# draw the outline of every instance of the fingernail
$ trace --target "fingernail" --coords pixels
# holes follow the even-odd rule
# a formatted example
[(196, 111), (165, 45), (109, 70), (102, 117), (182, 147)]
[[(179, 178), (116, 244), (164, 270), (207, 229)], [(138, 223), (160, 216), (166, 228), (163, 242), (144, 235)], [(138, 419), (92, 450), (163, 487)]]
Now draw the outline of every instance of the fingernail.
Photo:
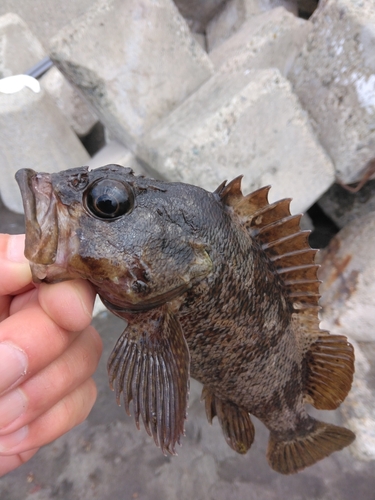
[(0, 397), (0, 429), (10, 424), (25, 412), (27, 407), (27, 399), (23, 391), (19, 389), (16, 389)]
[(0, 344), (0, 394), (10, 387), (26, 374), (28, 361), (26, 353), (14, 345), (5, 342)]
[(8, 243), (7, 256), (9, 260), (14, 262), (21, 263), (27, 263), (28, 261), (24, 255), (25, 245), (25, 237), (24, 233), (19, 235), (10, 235)]
[(20, 443), (27, 437), (28, 433), (28, 427), (27, 425), (10, 434), (4, 436), (0, 436), (0, 453), (3, 453), (9, 451)]

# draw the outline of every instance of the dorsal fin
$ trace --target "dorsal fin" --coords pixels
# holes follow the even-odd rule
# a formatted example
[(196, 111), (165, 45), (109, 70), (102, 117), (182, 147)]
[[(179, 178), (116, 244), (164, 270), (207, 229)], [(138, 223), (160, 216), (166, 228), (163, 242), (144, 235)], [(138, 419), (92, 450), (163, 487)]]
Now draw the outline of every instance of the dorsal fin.
[(254, 239), (258, 242), (274, 266), (276, 271), (283, 282), (293, 308), (293, 320), (301, 337), (304, 355), (305, 400), (320, 409), (332, 409), (337, 407), (345, 398), (350, 389), (354, 370), (354, 355), (352, 347), (343, 336), (330, 335), (320, 330), (318, 313), (320, 296), (319, 289), (320, 282), (317, 276), (318, 266), (315, 262), (316, 250), (311, 248), (308, 240), (310, 232), (301, 230), (300, 225), (301, 215), (290, 215), (290, 199), (283, 199), (271, 204), (268, 201), (269, 185), (245, 196), (241, 192), (241, 175), (226, 185), (225, 181), (216, 191), (222, 202), (233, 210)]
[(283, 199), (271, 204), (268, 201), (269, 186), (264, 187), (244, 197), (241, 190), (241, 175), (228, 184), (224, 183), (215, 191), (219, 196), (222, 202), (233, 210), (238, 216), (253, 238), (257, 240), (272, 262), (285, 285), (294, 308), (297, 315), (305, 307), (317, 318), (317, 310), (311, 306), (318, 306), (320, 282), (317, 277), (317, 271), (319, 267), (315, 262), (316, 250), (311, 249), (308, 240), (310, 231), (302, 231), (300, 227), (301, 215), (291, 215), (289, 206), (292, 199)]
[(241, 189), (241, 183), (243, 176), (241, 175), (233, 179), (228, 185), (225, 180), (214, 192), (219, 195), (222, 202), (229, 206), (235, 206), (243, 197)]

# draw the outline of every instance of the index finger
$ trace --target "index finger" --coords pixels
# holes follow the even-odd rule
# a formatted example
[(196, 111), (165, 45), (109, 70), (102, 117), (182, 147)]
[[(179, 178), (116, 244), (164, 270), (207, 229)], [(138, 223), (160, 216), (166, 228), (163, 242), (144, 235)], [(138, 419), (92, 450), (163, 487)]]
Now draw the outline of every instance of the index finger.
[(30, 267), (28, 262), (24, 255), (25, 235), (14, 235), (0, 234), (0, 296), (17, 294), (27, 286), (31, 286), (32, 280)]

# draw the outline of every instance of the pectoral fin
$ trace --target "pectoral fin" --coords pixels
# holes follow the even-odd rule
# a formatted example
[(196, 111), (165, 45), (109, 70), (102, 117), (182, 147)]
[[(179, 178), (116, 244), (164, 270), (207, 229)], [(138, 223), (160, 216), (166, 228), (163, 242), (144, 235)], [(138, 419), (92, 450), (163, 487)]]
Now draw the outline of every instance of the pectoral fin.
[(165, 453), (175, 454), (175, 444), (180, 442), (180, 437), (184, 432), (184, 422), (186, 415), (189, 390), (189, 372), (190, 358), (188, 348), (180, 324), (173, 314), (169, 312), (167, 305), (144, 313), (129, 315), (127, 328), (119, 339), (108, 361), (108, 371), (111, 388), (115, 389), (118, 405), (122, 392), (126, 411), (130, 416), (129, 403), (133, 401), (134, 417), (138, 428), (141, 415), (146, 431), (153, 437), (156, 444)]
[(207, 420), (211, 423), (214, 416), (217, 416), (227, 443), (233, 450), (244, 455), (251, 446), (254, 439), (255, 430), (248, 413), (243, 409), (233, 403), (219, 399), (210, 389), (204, 387), (202, 391), (202, 397), (205, 401)]

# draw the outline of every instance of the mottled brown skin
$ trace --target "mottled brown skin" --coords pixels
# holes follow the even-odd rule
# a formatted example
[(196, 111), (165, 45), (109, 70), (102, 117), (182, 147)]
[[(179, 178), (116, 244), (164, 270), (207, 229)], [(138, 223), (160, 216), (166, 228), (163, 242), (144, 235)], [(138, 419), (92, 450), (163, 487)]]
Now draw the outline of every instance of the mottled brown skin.
[[(90, 280), (106, 304), (114, 313), (127, 320), (129, 325), (120, 339), (109, 362), (110, 381), (116, 383), (117, 399), (123, 392), (126, 409), (132, 399), (138, 426), (140, 414), (147, 430), (164, 451), (174, 452), (174, 445), (183, 431), (189, 374), (204, 384), (209, 421), (217, 413), (229, 444), (240, 453), (248, 450), (253, 438), (253, 428), (247, 413), (255, 414), (270, 430), (275, 442), (302, 437), (315, 429), (315, 421), (307, 415), (304, 405), (304, 392), (306, 381), (306, 347), (293, 319), (293, 306), (283, 282), (266, 253), (240, 220), (236, 212), (222, 201), (218, 192), (210, 193), (197, 187), (178, 183), (168, 183), (135, 176), (129, 169), (112, 165), (89, 172), (83, 168), (39, 177), (32, 171), (20, 171), (17, 178), (23, 194), (27, 224), (26, 255), (31, 261), (34, 279), (50, 282), (77, 277)], [(129, 185), (135, 202), (123, 216), (111, 220), (95, 217), (88, 206), (87, 193), (98, 179), (111, 179)], [(35, 213), (38, 209), (39, 184), (57, 209), (44, 211), (45, 226), (55, 225), (50, 249), (40, 229)], [(233, 438), (233, 432), (226, 436), (225, 425), (233, 418), (235, 423), (240, 421), (247, 438)], [(271, 456), (270, 463), (278, 472), (295, 472), (314, 461), (284, 466), (275, 465)], [(333, 449), (314, 460), (329, 454)]]
[[(270, 429), (284, 431), (294, 430), (300, 419), (306, 415), (302, 402), (302, 359), (291, 323), (291, 307), (280, 279), (264, 252), (237, 221), (235, 214), (219, 205), (217, 213), (211, 212), (212, 219), (207, 221), (207, 230), (211, 247), (210, 256), (215, 264), (214, 272), (187, 294), (178, 314), (191, 353), (191, 375), (211, 389), (222, 399), (231, 401), (261, 419)], [(215, 219), (222, 223), (218, 227), (212, 224)]]

